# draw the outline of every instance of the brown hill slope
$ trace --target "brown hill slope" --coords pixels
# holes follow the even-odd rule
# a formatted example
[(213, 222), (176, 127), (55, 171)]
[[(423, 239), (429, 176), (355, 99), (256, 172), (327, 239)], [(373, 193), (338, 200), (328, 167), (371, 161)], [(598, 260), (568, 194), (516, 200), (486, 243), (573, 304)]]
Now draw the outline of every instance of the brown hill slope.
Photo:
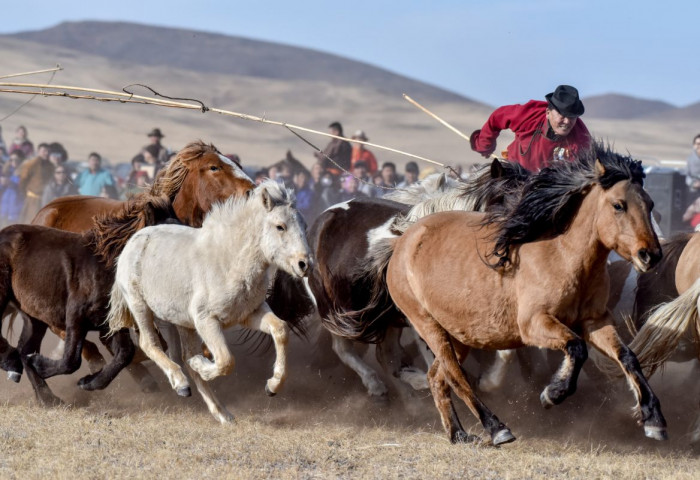
[(602, 118), (607, 119), (631, 119), (640, 118), (664, 112), (676, 110), (676, 107), (666, 102), (654, 100), (642, 99), (620, 94), (608, 94), (588, 97), (583, 100), (586, 108), (586, 117)]
[[(331, 121), (341, 121), (348, 135), (358, 128), (366, 131), (370, 141), (424, 156), (446, 164), (468, 164), (484, 160), (470, 150), (465, 141), (405, 101), (400, 94), (405, 92), (467, 134), (483, 125), (492, 108), (371, 66), (314, 51), (211, 34), (122, 23), (81, 22), (64, 24), (49, 30), (0, 37), (4, 74), (41, 69), (60, 63), (66, 69), (55, 76), (54, 83), (120, 91), (125, 84), (144, 83), (169, 96), (198, 98), (210, 106), (264, 117), (324, 131)], [(263, 165), (280, 160), (288, 148), (308, 166), (313, 162), (312, 150), (283, 128), (210, 114), (145, 106), (97, 103), (93, 101), (38, 97), (8, 118), (1, 119), (29, 98), (14, 94), (0, 94), (0, 123), (4, 128), (4, 139), (9, 142), (16, 125), (26, 124), (33, 142), (62, 141), (74, 159), (83, 159), (95, 149), (114, 162), (127, 162), (146, 142), (145, 133), (157, 125), (165, 132), (164, 144), (176, 149), (197, 138), (215, 143), (225, 153), (238, 153), (245, 163)], [(584, 119), (595, 136), (612, 142), (617, 149), (649, 161), (686, 158), (697, 125), (685, 120), (628, 120), (595, 118), (587, 113)], [(375, 150), (379, 161), (395, 161), (400, 167), (410, 158)], [(16, 80), (40, 83), (48, 81), (49, 74)], [(309, 139), (320, 147), (328, 141), (324, 136), (308, 135)], [(503, 134), (497, 152), (504, 148), (513, 136)], [(236, 58), (222, 63), (228, 70), (216, 66), (216, 58)], [(370, 72), (364, 76), (352, 72)]]

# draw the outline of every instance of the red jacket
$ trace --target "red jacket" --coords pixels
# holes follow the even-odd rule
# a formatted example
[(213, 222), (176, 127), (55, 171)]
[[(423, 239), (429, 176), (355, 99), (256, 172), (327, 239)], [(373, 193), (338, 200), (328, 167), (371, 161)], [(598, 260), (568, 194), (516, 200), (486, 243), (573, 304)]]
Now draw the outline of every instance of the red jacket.
[(591, 137), (584, 123), (579, 118), (571, 131), (567, 136), (557, 140), (551, 140), (546, 137), (548, 126), (546, 115), (547, 102), (543, 101), (532, 100), (523, 105), (511, 105), (501, 107), (495, 110), (481, 129), (474, 132), (470, 138), (472, 149), (487, 157), (496, 149), (496, 140), (501, 130), (509, 129), (515, 133), (515, 139), (507, 148), (507, 160), (518, 163), (528, 170), (535, 171), (550, 165), (555, 158), (560, 159), (574, 160), (591, 146)]

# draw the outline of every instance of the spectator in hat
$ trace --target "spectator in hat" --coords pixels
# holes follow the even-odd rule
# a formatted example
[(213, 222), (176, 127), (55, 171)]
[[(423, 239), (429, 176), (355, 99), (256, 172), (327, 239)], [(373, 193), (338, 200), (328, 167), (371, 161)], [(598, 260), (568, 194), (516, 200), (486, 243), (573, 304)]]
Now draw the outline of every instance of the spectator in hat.
[[(336, 138), (332, 138), (322, 152), (317, 152), (313, 155), (322, 163), (324, 170), (328, 171), (335, 175), (340, 175), (350, 170), (351, 166), (352, 147), (348, 141)], [(338, 122), (333, 122), (328, 126), (330, 135), (342, 137), (343, 133), (342, 125)], [(328, 161), (329, 157), (332, 161)]]
[(149, 140), (149, 144), (143, 147), (142, 151), (151, 146), (156, 146), (152, 148), (155, 154), (156, 163), (162, 165), (167, 163), (169, 156), (169, 152), (167, 148), (161, 144), (161, 140), (164, 136), (159, 128), (153, 128), (147, 135)]
[(406, 164), (405, 169), (404, 180), (396, 186), (400, 188), (404, 188), (410, 186), (418, 181), (419, 173), (419, 168), (416, 162), (410, 161)]
[(518, 163), (528, 170), (536, 171), (560, 160), (573, 161), (591, 147), (591, 138), (587, 128), (579, 118), (585, 111), (576, 88), (568, 85), (561, 85), (545, 96), (546, 101), (532, 100), (522, 105), (518, 104), (500, 107), (494, 111), (481, 129), (473, 132), (470, 138), (471, 148), (485, 157), (490, 156), (496, 148), (496, 141), (501, 130), (508, 129), (515, 133), (515, 139), (508, 147), (504, 155), (508, 160)]
[(18, 190), (24, 198), (20, 220), (21, 223), (30, 223), (41, 208), (44, 188), (53, 179), (54, 165), (49, 159), (49, 145), (46, 143), (41, 143), (37, 149), (37, 155), (33, 158), (22, 163), (16, 171), (18, 178)]
[[(353, 169), (358, 161), (364, 162), (370, 174), (376, 172), (378, 167), (376, 159), (373, 153), (369, 150), (365, 148), (365, 145), (357, 143), (353, 143), (352, 147), (351, 166)], [(369, 141), (363, 130), (357, 130), (351, 139), (360, 140), (365, 142)]]

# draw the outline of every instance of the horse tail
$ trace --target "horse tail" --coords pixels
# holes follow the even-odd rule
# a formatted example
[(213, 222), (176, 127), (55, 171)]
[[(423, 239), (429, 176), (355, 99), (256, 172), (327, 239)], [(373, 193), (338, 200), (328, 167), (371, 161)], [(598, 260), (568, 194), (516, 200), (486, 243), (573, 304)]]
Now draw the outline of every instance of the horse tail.
[(671, 302), (662, 304), (651, 312), (646, 322), (635, 337), (630, 347), (636, 354), (648, 377), (672, 355), (680, 340), (691, 324), (695, 323), (696, 335), (700, 335), (700, 324), (698, 324), (698, 302), (700, 298), (700, 278), (688, 290)]
[(369, 300), (365, 306), (357, 310), (336, 311), (329, 313), (328, 318), (322, 318), (323, 324), (332, 334), (352, 340), (367, 343), (380, 343), (383, 339), (387, 328), (397, 321), (398, 311), (389, 295), (386, 283), (386, 274), (389, 262), (394, 251), (395, 243), (399, 237), (389, 237), (376, 242), (369, 251), (364, 263), (356, 273), (356, 278), (360, 279), (369, 287), (370, 295)]
[(124, 328), (129, 328), (135, 326), (135, 322), (122, 291), (116, 280), (112, 287), (110, 295), (110, 300), (109, 304), (110, 308), (106, 321), (110, 329), (110, 335)]

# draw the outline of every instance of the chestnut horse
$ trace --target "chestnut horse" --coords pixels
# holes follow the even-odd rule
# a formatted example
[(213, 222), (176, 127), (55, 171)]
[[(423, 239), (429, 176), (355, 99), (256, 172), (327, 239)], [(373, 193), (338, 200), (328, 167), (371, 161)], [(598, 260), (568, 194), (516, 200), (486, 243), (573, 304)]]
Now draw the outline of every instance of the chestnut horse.
[[(661, 248), (649, 220), (653, 203), (644, 189), (641, 163), (596, 146), (598, 159), (549, 167), (528, 179), (517, 205), (493, 216), (472, 212), (444, 212), (425, 217), (408, 228), (400, 238), (387, 240), (376, 252), (372, 270), (385, 273), (384, 280), (392, 298), (437, 357), (428, 374), (430, 387), (444, 427), (453, 443), (475, 440), (463, 430), (449, 397), (452, 388), (479, 419), (495, 445), (516, 440), (510, 431), (475, 395), (460, 365), (470, 348), (511, 349), (526, 345), (559, 350), (565, 354), (565, 360), (539, 398), (545, 409), (557, 404), (575, 392), (579, 372), (587, 356), (586, 340), (622, 367), (635, 395), (640, 421), (648, 438), (666, 439), (666, 425), (658, 400), (649, 385), (633, 352), (619, 339), (606, 306), (609, 286), (606, 261), (612, 249), (643, 272), (653, 267), (661, 257)], [(374, 323), (372, 331), (362, 324), (353, 329), (352, 320), (359, 312), (347, 312), (346, 335), (357, 337), (376, 335), (382, 324)]]
[[(171, 207), (175, 218), (185, 225), (201, 227), (204, 217), (214, 203), (223, 201), (231, 196), (239, 197), (245, 195), (254, 188), (254, 184), (244, 172), (239, 164), (222, 155), (214, 145), (199, 140), (187, 144), (159, 173), (149, 191), (133, 196), (127, 202), (88, 196), (72, 196), (56, 199), (41, 209), (31, 223), (78, 233), (86, 232), (95, 226), (94, 217), (99, 214), (104, 215), (101, 239), (104, 248), (115, 248), (117, 253), (123, 248), (130, 236), (143, 227), (150, 224), (140, 212), (140, 205), (145, 205), (155, 199), (165, 199)], [(155, 388), (155, 384), (146, 370), (136, 362), (127, 368), (141, 383), (145, 391)], [(39, 334), (40, 326), (26, 323), (22, 334), (23, 342), (40, 345), (44, 332)], [(95, 345), (86, 340), (84, 354), (93, 369), (97, 369), (104, 362)], [(174, 355), (178, 356), (179, 342), (170, 341), (175, 351)], [(109, 234), (104, 230), (108, 224)]]

